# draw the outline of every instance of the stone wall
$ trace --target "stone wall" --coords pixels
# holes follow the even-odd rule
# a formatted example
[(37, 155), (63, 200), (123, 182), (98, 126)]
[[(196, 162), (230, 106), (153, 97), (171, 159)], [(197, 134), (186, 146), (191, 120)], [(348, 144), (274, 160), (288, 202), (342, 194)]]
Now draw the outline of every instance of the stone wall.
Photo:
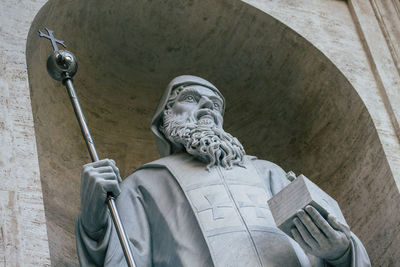
[[(343, 203), (351, 206), (358, 202), (366, 204), (352, 212), (352, 226), (360, 229), (359, 235), (363, 236), (362, 240), (372, 246), (366, 245), (374, 266), (391, 266), (398, 260), (400, 256), (396, 248), (400, 246), (399, 212), (400, 150), (399, 142), (400, 90), (400, 82), (398, 61), (399, 33), (399, 3), (395, 1), (294, 1), (269, 1), (247, 0), (245, 2), (257, 7), (281, 21), (311, 42), (335, 64), (351, 83), (367, 108), (379, 137), (384, 154), (378, 153), (371, 143), (365, 144), (368, 148), (364, 153), (370, 154), (369, 160), (362, 159), (354, 155), (348, 160), (353, 161), (359, 161), (358, 167), (354, 165), (350, 166), (343, 162), (340, 169), (332, 171), (331, 176), (335, 179), (321, 181), (320, 185)], [(332, 192), (328, 185), (330, 182), (346, 184), (342, 179), (349, 179), (348, 173), (349, 169), (358, 172), (361, 179), (357, 182), (358, 186), (369, 184), (362, 192), (355, 192), (348, 186), (336, 185)], [(328, 150), (320, 143), (318, 149), (311, 149), (310, 154), (322, 156)], [(391, 167), (385, 171), (376, 173), (377, 167), (384, 160)], [(303, 152), (308, 145), (315, 140), (311, 137), (302, 148)], [(309, 174), (320, 175), (314, 170), (309, 170)], [(339, 174), (342, 169), (347, 169), (344, 173)], [(387, 214), (381, 214), (386, 208)], [(375, 218), (384, 218), (381, 222)], [(351, 201), (349, 195), (355, 196)], [(374, 204), (368, 200), (375, 199)], [(325, 151), (319, 154), (318, 150)], [(354, 127), (356, 124), (346, 126)], [(361, 141), (357, 136), (355, 140)], [(381, 231), (383, 227), (388, 230)], [(389, 172), (391, 177), (387, 179)], [(335, 147), (341, 146), (337, 143)]]
[(0, 266), (50, 266), (50, 260), (43, 204), (35, 136), (34, 132), (25, 54), (27, 35), (31, 24), (36, 14), (45, 1), (20, 1), (0, 0), (0, 120), (0, 245)]
[[(37, 29), (46, 26), (56, 31), (56, 36), (67, 41), (68, 48), (77, 55), (80, 67), (76, 80), (76, 87), (100, 155), (115, 159), (125, 176), (140, 165), (158, 157), (148, 125), (160, 93), (171, 78), (184, 72), (205, 77), (217, 85), (226, 96), (228, 105), (225, 128), (243, 141), (248, 153), (276, 162), (286, 169), (304, 173), (338, 200), (352, 228), (365, 244), (375, 266), (388, 266), (400, 260), (399, 206), (400, 154), (398, 123), (398, 59), (396, 18), (397, 3), (388, 1), (283, 0), (207, 1), (182, 1), (173, 5), (160, 1), (109, 1), (99, 5), (97, 1), (51, 1), (34, 17), (45, 1), (25, 1), (16, 2), (0, 0), (0, 49), (1, 143), (3, 148), (0, 155), (1, 173), (0, 199), (2, 234), (0, 241), (0, 258), (8, 266), (50, 264), (39, 175), (42, 183), (52, 265), (77, 265), (74, 247), (73, 222), (79, 210), (79, 180), (80, 166), (89, 159), (65, 91), (60, 84), (50, 79), (45, 71), (45, 61), (51, 49), (49, 42), (37, 38)], [(31, 100), (29, 94), (25, 58), (26, 37), (32, 21), (27, 50)]]

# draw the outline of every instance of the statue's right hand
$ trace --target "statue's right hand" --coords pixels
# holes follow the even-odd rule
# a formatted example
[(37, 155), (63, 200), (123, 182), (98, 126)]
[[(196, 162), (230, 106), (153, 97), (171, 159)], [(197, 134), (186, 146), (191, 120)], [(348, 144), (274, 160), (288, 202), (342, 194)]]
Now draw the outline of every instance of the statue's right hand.
[(109, 215), (106, 202), (108, 193), (111, 193), (114, 197), (118, 196), (120, 192), (119, 183), (121, 180), (118, 169), (115, 165), (114, 161), (109, 159), (105, 159), (96, 162), (87, 164), (83, 166), (81, 178), (81, 215), (80, 217), (83, 225), (88, 234), (97, 232), (106, 226)]

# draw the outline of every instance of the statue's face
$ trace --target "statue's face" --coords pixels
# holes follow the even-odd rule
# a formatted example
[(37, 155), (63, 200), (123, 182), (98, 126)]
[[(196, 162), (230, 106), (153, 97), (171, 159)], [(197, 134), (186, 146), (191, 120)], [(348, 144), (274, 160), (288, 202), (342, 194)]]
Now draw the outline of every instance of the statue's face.
[(223, 100), (216, 94), (210, 89), (199, 85), (192, 85), (184, 88), (179, 94), (176, 100), (170, 109), (170, 111), (173, 115), (186, 118), (190, 118), (193, 120), (201, 122), (204, 124), (215, 124), (217, 127), (222, 128), (223, 121), (222, 112), (223, 104)]
[(223, 99), (212, 90), (206, 87), (198, 85), (193, 85), (175, 89), (172, 93), (163, 114), (163, 123), (159, 128), (166, 138), (171, 144), (174, 152), (180, 152), (185, 151), (203, 162), (208, 163), (207, 170), (213, 166), (221, 166), (225, 168), (231, 168), (235, 165), (241, 165), (245, 154), (243, 147), (237, 139), (230, 134), (224, 131), (222, 127), (223, 121)]

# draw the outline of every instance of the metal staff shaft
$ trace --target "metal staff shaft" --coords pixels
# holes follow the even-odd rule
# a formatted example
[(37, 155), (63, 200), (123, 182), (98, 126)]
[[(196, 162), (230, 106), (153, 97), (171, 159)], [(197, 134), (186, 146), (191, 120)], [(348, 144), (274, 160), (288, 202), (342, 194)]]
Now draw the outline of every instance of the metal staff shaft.
[[(92, 138), (89, 131), (86, 121), (75, 92), (73, 84), (72, 79), (68, 78), (64, 80), (64, 84), (66, 87), (78, 121), (81, 131), (89, 152), (91, 158), (93, 162), (100, 161)], [(108, 195), (107, 200), (108, 207), (118, 235), (125, 257), (129, 267), (136, 267), (126, 234), (124, 229), (116, 206), (114, 197), (112, 195)]]

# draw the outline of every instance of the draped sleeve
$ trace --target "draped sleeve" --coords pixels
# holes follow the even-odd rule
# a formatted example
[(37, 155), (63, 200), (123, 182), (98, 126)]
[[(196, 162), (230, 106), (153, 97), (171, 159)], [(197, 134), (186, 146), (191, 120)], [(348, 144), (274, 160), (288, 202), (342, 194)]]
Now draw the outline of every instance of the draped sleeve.
[[(202, 267), (208, 267), (213, 266), (211, 256), (193, 212), (186, 198), (176, 180), (165, 167), (149, 167), (138, 169), (121, 183), (121, 192), (116, 200), (116, 204), (127, 235), (134, 258), (137, 267), (155, 267), (168, 266), (181, 267), (185, 266)], [(105, 266), (112, 267), (127, 266), (119, 241), (117, 234), (111, 219), (108, 220), (107, 227), (98, 233), (87, 233), (83, 227), (78, 216), (75, 229), (76, 233), (77, 250), (81, 266)]]
[[(136, 184), (140, 181), (136, 172), (120, 184), (121, 192), (116, 201), (117, 208), (126, 233), (128, 237), (130, 247), (136, 263), (138, 267), (151, 267), (151, 256), (150, 233), (148, 217), (144, 208), (142, 192), (140, 190), (140, 185)], [(87, 233), (82, 224), (79, 215), (76, 221), (75, 229), (77, 250), (79, 261), (81, 266), (127, 266), (127, 265), (114, 225), (110, 216), (106, 227), (97, 233)]]

